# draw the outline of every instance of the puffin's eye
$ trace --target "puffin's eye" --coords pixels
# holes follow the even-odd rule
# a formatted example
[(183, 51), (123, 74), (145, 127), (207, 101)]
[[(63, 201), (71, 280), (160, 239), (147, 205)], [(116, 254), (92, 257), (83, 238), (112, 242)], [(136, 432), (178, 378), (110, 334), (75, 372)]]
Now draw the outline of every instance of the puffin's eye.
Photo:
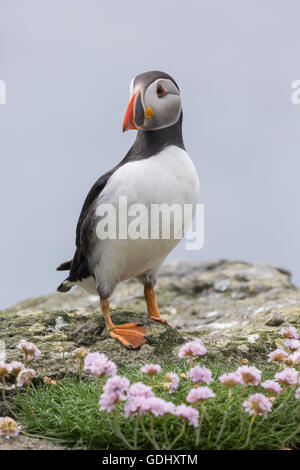
[(157, 87), (157, 96), (160, 98), (166, 94), (167, 93), (163, 86), (159, 84)]

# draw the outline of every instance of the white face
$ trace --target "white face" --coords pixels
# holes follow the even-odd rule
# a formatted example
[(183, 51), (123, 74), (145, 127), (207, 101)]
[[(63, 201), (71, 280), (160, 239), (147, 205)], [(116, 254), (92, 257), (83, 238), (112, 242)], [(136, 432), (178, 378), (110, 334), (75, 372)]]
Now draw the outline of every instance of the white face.
[(131, 81), (130, 88), (130, 101), (126, 111), (123, 123), (123, 132), (132, 129), (149, 131), (163, 129), (172, 126), (179, 120), (181, 113), (181, 99), (179, 90), (172, 78), (167, 73), (156, 71), (152, 71), (138, 75)]
[(181, 110), (181, 99), (179, 90), (171, 80), (163, 78), (156, 80), (148, 86), (142, 99), (146, 116), (147, 116), (147, 108), (151, 108), (153, 112), (153, 117), (145, 117), (143, 128), (145, 130), (157, 130), (171, 126), (177, 122), (180, 116)]

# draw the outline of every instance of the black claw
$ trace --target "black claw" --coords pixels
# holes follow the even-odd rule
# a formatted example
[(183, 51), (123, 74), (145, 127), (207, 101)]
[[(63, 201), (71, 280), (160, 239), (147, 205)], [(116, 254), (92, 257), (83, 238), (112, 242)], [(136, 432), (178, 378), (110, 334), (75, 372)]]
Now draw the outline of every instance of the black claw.
[(151, 343), (151, 341), (149, 337), (148, 336), (144, 336), (144, 337), (147, 341), (150, 345)]
[(128, 349), (133, 350), (135, 348), (131, 345), (128, 345)]
[(144, 326), (144, 323), (140, 322), (139, 323), (138, 321), (137, 326)]

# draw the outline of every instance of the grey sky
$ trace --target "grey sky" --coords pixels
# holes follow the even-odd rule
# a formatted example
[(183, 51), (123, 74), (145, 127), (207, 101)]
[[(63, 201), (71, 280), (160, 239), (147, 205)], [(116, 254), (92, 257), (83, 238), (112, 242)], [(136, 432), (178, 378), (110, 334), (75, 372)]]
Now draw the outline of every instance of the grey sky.
[(7, 105), (0, 105), (0, 156), (1, 245), (0, 309), (24, 298), (53, 291), (62, 279), (64, 274), (55, 272), (56, 265), (72, 256), (76, 221), (85, 196), (95, 180), (124, 156), (134, 138), (134, 131), (122, 135), (121, 124), (128, 101), (130, 79), (137, 74), (154, 68), (172, 74), (181, 88), (183, 99), (185, 144), (198, 169), (201, 186), (201, 202), (205, 204), (205, 247), (200, 253), (186, 252), (182, 243), (172, 252), (170, 259), (200, 259), (226, 258), (270, 262), (286, 267), (293, 272), (295, 282), (300, 283), (299, 246), (300, 237), (299, 202), (300, 144), (300, 106), (291, 103), (291, 82), (300, 78), (300, 2), (296, 0), (222, 0), (152, 1), (50, 0), (0, 0), (0, 77), (7, 85)]

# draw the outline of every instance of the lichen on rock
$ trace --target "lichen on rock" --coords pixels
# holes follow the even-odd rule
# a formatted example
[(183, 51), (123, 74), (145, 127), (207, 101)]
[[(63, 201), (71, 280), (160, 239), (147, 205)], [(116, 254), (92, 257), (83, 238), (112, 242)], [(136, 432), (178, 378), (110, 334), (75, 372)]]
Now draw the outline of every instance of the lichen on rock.
[(166, 360), (177, 359), (178, 348), (189, 337), (200, 337), (208, 348), (209, 356), (217, 360), (245, 357), (253, 359), (265, 358), (268, 352), (281, 344), (278, 334), (280, 326), (289, 324), (300, 327), (300, 290), (291, 283), (290, 274), (283, 269), (267, 264), (222, 261), (194, 264), (174, 262), (167, 265), (160, 272), (157, 290), (157, 296), (161, 314), (175, 328), (171, 328), (148, 319), (141, 285), (135, 281), (128, 281), (117, 288), (111, 300), (112, 319), (117, 324), (141, 320), (145, 325), (151, 342), (136, 351), (127, 350), (107, 334), (103, 317), (100, 313), (98, 299), (79, 288), (74, 289), (66, 294), (56, 293), (18, 303), (14, 307), (0, 312), (1, 329), (0, 340), (5, 342), (8, 360), (20, 358), (15, 346), (22, 337), (36, 344), (43, 354), (33, 363), (41, 375), (64, 376), (65, 366), (62, 356), (64, 347), (67, 366), (73, 372), (76, 367), (71, 352), (82, 344), (91, 350), (104, 352), (119, 365), (139, 365), (151, 361), (162, 363)]

